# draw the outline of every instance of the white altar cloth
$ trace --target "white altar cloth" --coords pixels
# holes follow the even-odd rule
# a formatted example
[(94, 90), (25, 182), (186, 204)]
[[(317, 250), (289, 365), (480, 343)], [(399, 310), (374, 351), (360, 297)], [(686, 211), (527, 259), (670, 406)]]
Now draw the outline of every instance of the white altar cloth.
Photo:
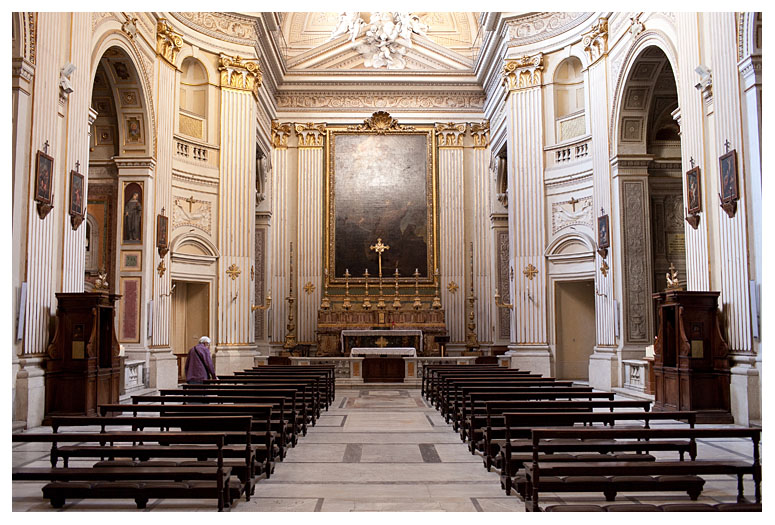
[(412, 347), (387, 347), (383, 348), (375, 347), (354, 347), (351, 351), (351, 356), (356, 357), (370, 355), (385, 355), (393, 357), (417, 357), (416, 349)]

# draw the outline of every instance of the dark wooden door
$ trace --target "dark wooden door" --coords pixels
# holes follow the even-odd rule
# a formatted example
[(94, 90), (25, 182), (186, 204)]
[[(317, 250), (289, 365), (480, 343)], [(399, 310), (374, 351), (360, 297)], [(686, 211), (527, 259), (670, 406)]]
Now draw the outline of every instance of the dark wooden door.
[(403, 382), (405, 374), (405, 364), (403, 358), (387, 357), (366, 357), (363, 361), (363, 379), (365, 383), (374, 382)]

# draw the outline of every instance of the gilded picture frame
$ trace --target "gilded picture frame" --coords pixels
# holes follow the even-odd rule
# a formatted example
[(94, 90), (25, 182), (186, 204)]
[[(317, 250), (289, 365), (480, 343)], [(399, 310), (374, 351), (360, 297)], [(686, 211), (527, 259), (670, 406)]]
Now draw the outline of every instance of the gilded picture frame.
[(379, 258), (375, 248), (380, 240), (387, 247), (382, 253), (382, 269), (384, 278), (393, 280), (397, 267), (400, 281), (413, 284), (415, 270), (419, 273), (419, 284), (433, 284), (438, 263), (438, 240), (436, 150), (436, 136), (431, 126), (402, 126), (385, 112), (377, 112), (361, 125), (326, 128), (325, 231), (325, 266), (328, 270), (328, 285), (343, 286), (345, 282), (344, 273), (349, 270), (350, 283), (363, 283), (366, 268), (370, 277), (378, 278)]
[(53, 157), (41, 151), (37, 151), (36, 160), (36, 173), (34, 195), (34, 199), (36, 202), (39, 215), (41, 219), (46, 217), (53, 207), (52, 202), (53, 187), (54, 161)]
[(76, 230), (84, 220), (85, 213), (84, 196), (84, 176), (74, 170), (70, 170), (69, 205), (68, 207), (71, 218), (72, 229)]
[(737, 202), (739, 199), (739, 188), (736, 150), (732, 150), (727, 153), (719, 157), (720, 191), (719, 195), (721, 207), (727, 214), (731, 218), (735, 216), (737, 209)]

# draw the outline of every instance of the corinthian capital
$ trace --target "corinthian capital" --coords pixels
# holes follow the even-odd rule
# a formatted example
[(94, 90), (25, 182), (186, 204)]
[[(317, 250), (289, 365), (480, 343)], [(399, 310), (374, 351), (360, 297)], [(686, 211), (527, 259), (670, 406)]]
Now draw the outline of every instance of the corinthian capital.
[(182, 35), (173, 31), (166, 19), (160, 19), (157, 23), (157, 54), (173, 65), (175, 65), (175, 61), (178, 53), (183, 45)]
[(601, 16), (588, 32), (582, 34), (582, 43), (591, 63), (593, 63), (608, 52), (607, 43), (608, 45), (608, 19)]
[(248, 91), (252, 93), (257, 100), (258, 97), (258, 89), (261, 85), (262, 81), (262, 73), (258, 62), (254, 61), (244, 60), (239, 56), (232, 57), (221, 53), (219, 61), (219, 70), (221, 74), (220, 82), (221, 86), (237, 90)]
[(525, 56), (515, 59), (507, 61), (503, 69), (503, 84), (507, 85), (509, 91), (540, 86), (542, 84), (543, 60), (543, 54), (539, 53), (531, 56)]
[(436, 134), (439, 139), (439, 147), (463, 147), (463, 139), (466, 128), (466, 123), (451, 123), (436, 123), (435, 128)]
[(294, 128), (299, 140), (299, 147), (322, 147), (326, 129), (325, 123), (316, 124), (314, 123), (295, 123)]
[(274, 119), (271, 123), (272, 145), (276, 148), (287, 148), (288, 138), (291, 132), (291, 123), (282, 123), (282, 124), (275, 120)]
[(469, 123), (469, 128), (474, 141), (474, 148), (486, 148), (489, 144), (489, 137), (490, 125), (489, 121), (484, 121), (480, 123)]

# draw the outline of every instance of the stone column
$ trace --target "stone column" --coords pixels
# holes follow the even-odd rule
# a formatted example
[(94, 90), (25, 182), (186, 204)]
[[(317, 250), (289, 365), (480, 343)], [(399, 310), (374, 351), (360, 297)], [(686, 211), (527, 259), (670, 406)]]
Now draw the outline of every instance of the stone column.
[(551, 376), (550, 351), (547, 340), (546, 317), (546, 264), (544, 255), (545, 241), (543, 122), (543, 97), (542, 90), (543, 54), (539, 54), (507, 60), (503, 72), (508, 92), (506, 103), (507, 118), (509, 207), (508, 212), (509, 234), (509, 258), (513, 312), (510, 344), (511, 366)]
[[(145, 201), (149, 204), (153, 203), (149, 226), (146, 230), (152, 239), (147, 255), (152, 262), (152, 328), (149, 367), (149, 386), (157, 388), (174, 388), (177, 384), (177, 358), (172, 354), (171, 341), (171, 275), (169, 270), (171, 263), (169, 253), (157, 248), (156, 224), (157, 215), (172, 216), (172, 165), (174, 138), (174, 121), (178, 106), (176, 95), (178, 84), (176, 75), (177, 69), (175, 65), (178, 53), (182, 45), (182, 37), (170, 28), (166, 21), (162, 19), (157, 23), (157, 107), (166, 109), (157, 113), (157, 166), (154, 182), (155, 201)], [(171, 232), (168, 224), (168, 239)]]
[(473, 205), (472, 216), (474, 221), (472, 233), (474, 264), (474, 294), (477, 300), (475, 304), (475, 317), (477, 338), (480, 344), (495, 342), (493, 330), (493, 298), (494, 282), (490, 271), (491, 267), (490, 262), (495, 255), (490, 225), (491, 205), (490, 169), (491, 157), (489, 130), (489, 122), (469, 123), (469, 129), (474, 141), (473, 156)]
[(463, 143), (466, 125), (462, 123), (437, 123), (435, 127), (439, 151), (439, 197), (440, 280), (441, 299), (445, 314), (445, 319), (450, 342), (448, 346), (452, 348), (465, 342), (466, 305), (466, 251), (465, 234)]
[[(607, 51), (607, 22), (602, 26), (585, 34), (585, 50), (590, 61), (587, 73), (587, 81), (589, 97), (588, 110), (591, 136), (590, 155), (593, 165), (593, 210), (596, 217), (601, 214), (601, 210), (609, 215), (612, 230), (608, 235), (613, 238), (613, 228), (617, 223), (612, 213), (610, 150), (608, 118), (611, 96), (607, 79), (608, 58)], [(616, 353), (616, 305), (614, 287), (615, 258), (614, 254), (622, 248), (613, 244), (604, 258), (599, 251), (595, 257), (595, 292), (596, 344), (589, 363), (589, 385), (602, 389), (609, 389), (618, 384)]]
[(60, 88), (61, 96), (65, 96), (67, 103), (67, 157), (65, 161), (65, 205), (62, 210), (63, 224), (62, 292), (82, 292), (84, 288), (85, 226), (83, 218), (69, 216), (69, 207), (71, 187), (70, 170), (76, 170), (84, 176), (81, 197), (84, 212), (87, 203), (88, 183), (89, 135), (90, 79), (90, 49), (88, 40), (78, 37), (90, 30), (90, 17), (88, 13), (70, 13), (71, 20), (70, 51), (68, 61), (76, 67), (69, 77), (70, 93)]
[(323, 238), (323, 181), (325, 124), (298, 124), (294, 125), (298, 140), (298, 230), (296, 248), (295, 273), (298, 277), (294, 285), (297, 309), (297, 341), (301, 344), (316, 344), (315, 332), (317, 320), (317, 313), (321, 298)]
[[(727, 148), (736, 150), (739, 200), (733, 218), (721, 210), (718, 215), (719, 261), (712, 274), (720, 277), (721, 307), (725, 322), (725, 337), (732, 355), (732, 380), (731, 391), (732, 411), (736, 423), (741, 424), (761, 417), (758, 399), (758, 386), (755, 355), (753, 348), (752, 326), (749, 289), (749, 281), (754, 275), (749, 254), (755, 247), (749, 239), (751, 225), (748, 216), (751, 212), (749, 198), (754, 194), (748, 189), (752, 178), (759, 177), (756, 167), (752, 172), (746, 159), (748, 146), (744, 140), (742, 126), (744, 121), (741, 101), (742, 97), (737, 55), (737, 27), (734, 13), (708, 13), (708, 26), (711, 36), (714, 113), (714, 121), (711, 150), (715, 159), (725, 154)], [(711, 205), (718, 206), (719, 164), (715, 160), (713, 176), (717, 184)]]
[[(679, 35), (683, 37), (679, 40), (678, 53), (678, 71), (689, 73), (689, 78), (677, 83), (678, 95), (681, 104), (678, 112), (674, 116), (680, 127), (683, 171), (691, 169), (693, 160), (695, 165), (700, 167), (701, 175), (701, 197), (702, 211), (697, 229), (685, 222), (686, 274), (687, 290), (710, 290), (708, 234), (710, 218), (707, 207), (712, 205), (715, 194), (709, 192), (710, 187), (709, 180), (715, 160), (709, 156), (704, 146), (704, 136), (707, 131), (705, 121), (706, 103), (710, 104), (709, 91), (703, 89), (704, 95), (696, 89), (694, 80), (700, 79), (694, 71), (702, 62), (699, 31), (699, 14), (695, 12), (676, 12)], [(688, 201), (685, 177), (683, 177), (683, 196), (685, 208)]]
[(284, 298), (288, 295), (287, 273), (288, 269), (288, 243), (287, 230), (288, 226), (287, 199), (289, 172), (288, 145), (288, 139), (291, 133), (291, 124), (272, 121), (272, 157), (271, 202), (271, 227), (269, 251), (270, 256), (269, 263), (270, 287), (273, 299), (270, 311), (271, 324), (270, 343), (273, 347), (282, 347), (284, 340), (287, 315), (287, 303)]
[(251, 367), (256, 350), (254, 339), (254, 320), (251, 308), (254, 292), (251, 279), (251, 270), (255, 249), (255, 193), (247, 190), (255, 187), (255, 139), (257, 91), (262, 80), (259, 63), (221, 54), (219, 62), (221, 93), (221, 114), (219, 208), (219, 249), (220, 253), (218, 282), (219, 318), (216, 358), (216, 373), (228, 374)]

